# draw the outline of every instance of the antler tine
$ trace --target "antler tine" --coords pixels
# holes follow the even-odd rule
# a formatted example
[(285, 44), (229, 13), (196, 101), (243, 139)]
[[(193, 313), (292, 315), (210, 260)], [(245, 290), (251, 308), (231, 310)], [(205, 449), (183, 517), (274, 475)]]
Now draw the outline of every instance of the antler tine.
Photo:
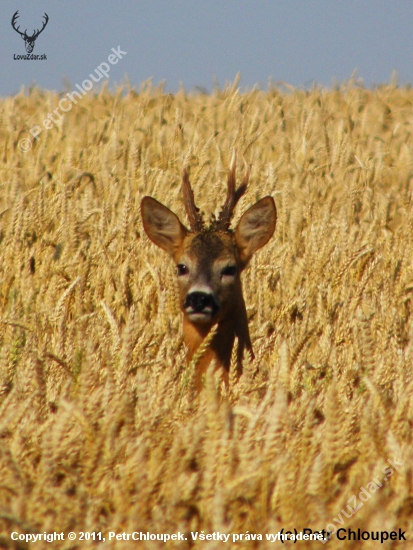
[(185, 209), (189, 220), (191, 231), (200, 231), (204, 228), (204, 223), (201, 215), (194, 201), (194, 195), (191, 186), (186, 168), (184, 168), (182, 176), (182, 192), (184, 201)]
[[(228, 175), (226, 200), (218, 218), (218, 228), (227, 231), (230, 225), (234, 209), (239, 200), (244, 194), (247, 188), (250, 172), (248, 167), (242, 183), (238, 189), (236, 189), (236, 152), (234, 151), (232, 156), (230, 168)], [(244, 162), (246, 164), (245, 159)]]
[(250, 175), (250, 168), (244, 158), (244, 163), (246, 171), (245, 175), (243, 179), (242, 183), (236, 191), (235, 194), (235, 199), (234, 208), (240, 199), (245, 193), (247, 189)]
[(16, 22), (19, 16), (18, 11), (18, 9), (14, 14), (12, 18), (12, 25), (13, 29), (17, 32), (22, 36), (24, 36), (24, 32), (23, 34), (20, 30), (19, 32), (20, 27), (19, 25), (16, 29)]

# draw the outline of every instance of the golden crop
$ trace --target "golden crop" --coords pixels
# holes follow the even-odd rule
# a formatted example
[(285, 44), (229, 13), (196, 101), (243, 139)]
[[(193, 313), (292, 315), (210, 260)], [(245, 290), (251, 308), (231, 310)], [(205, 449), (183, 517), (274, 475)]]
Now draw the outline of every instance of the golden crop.
[[(59, 94), (34, 89), (0, 101), (0, 548), (34, 548), (33, 543), (13, 542), (9, 534), (77, 531), (185, 533), (189, 541), (177, 543), (118, 541), (36, 543), (36, 548), (274, 548), (264, 535), (290, 529), (320, 529), (404, 530), (413, 538), (413, 329), (412, 325), (413, 261), (413, 90), (386, 84), (371, 91), (351, 82), (338, 89), (239, 91), (236, 84), (208, 95), (180, 92), (173, 96), (147, 84), (138, 92), (122, 89), (84, 97), (49, 130), (44, 130), (29, 152), (21, 152), (17, 144), (59, 104)], [(223, 204), (227, 171), (233, 149), (252, 166), (249, 191), (238, 207), (235, 222), (246, 208), (267, 194), (274, 196), (279, 214), (275, 237), (254, 259), (242, 279), (256, 361), (244, 361), (244, 374), (238, 381), (232, 376), (227, 391), (210, 371), (200, 396), (193, 391), (193, 370), (185, 365), (173, 266), (169, 258), (150, 243), (143, 231), (138, 207), (143, 195), (152, 195), (185, 219), (180, 192), (180, 173), (188, 164), (197, 203), (208, 216)], [(262, 533), (264, 541), (192, 542), (190, 532)], [(378, 542), (340, 542), (334, 534), (326, 548), (377, 548)], [(320, 542), (299, 542), (300, 548), (321, 548)], [(389, 461), (400, 464), (384, 482)], [(363, 486), (371, 497), (358, 498)], [(361, 507), (352, 513), (353, 496)]]

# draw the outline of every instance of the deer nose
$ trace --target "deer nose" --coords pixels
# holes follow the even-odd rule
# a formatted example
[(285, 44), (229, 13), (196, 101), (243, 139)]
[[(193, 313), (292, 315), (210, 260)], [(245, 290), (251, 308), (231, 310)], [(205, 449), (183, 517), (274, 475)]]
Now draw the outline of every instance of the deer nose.
[(216, 313), (219, 308), (214, 298), (213, 294), (208, 293), (199, 291), (194, 291), (187, 294), (184, 305), (185, 309), (191, 311), (191, 313), (197, 313), (208, 312), (212, 314)]

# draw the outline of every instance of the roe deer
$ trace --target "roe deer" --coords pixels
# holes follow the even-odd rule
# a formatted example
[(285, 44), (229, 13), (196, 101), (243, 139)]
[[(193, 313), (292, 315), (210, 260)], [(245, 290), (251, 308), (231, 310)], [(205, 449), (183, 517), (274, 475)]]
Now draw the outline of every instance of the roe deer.
[(211, 361), (215, 360), (217, 368), (223, 368), (224, 379), (227, 384), (234, 339), (238, 337), (237, 369), (240, 374), (244, 349), (254, 358), (249, 332), (247, 315), (242, 290), (240, 275), (255, 252), (266, 244), (274, 233), (277, 215), (274, 201), (271, 196), (266, 196), (251, 207), (243, 214), (235, 230), (229, 229), (235, 206), (246, 190), (249, 178), (248, 170), (240, 187), (236, 189), (236, 161), (234, 153), (228, 175), (226, 200), (218, 218), (207, 227), (196, 205), (186, 169), (182, 173), (182, 190), (186, 212), (189, 220), (190, 230), (185, 227), (174, 213), (152, 197), (145, 196), (140, 204), (144, 229), (150, 240), (168, 253), (176, 264), (178, 281), (180, 306), (183, 313), (183, 327), (184, 341), (188, 350), (188, 365), (213, 326), (218, 324), (215, 335), (196, 365), (196, 386), (200, 390), (202, 377)]

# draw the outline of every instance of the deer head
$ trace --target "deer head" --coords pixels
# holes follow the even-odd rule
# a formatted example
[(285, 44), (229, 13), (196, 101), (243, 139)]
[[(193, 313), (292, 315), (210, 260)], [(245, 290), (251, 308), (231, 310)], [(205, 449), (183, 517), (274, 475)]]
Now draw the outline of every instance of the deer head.
[(32, 36), (27, 36), (27, 28), (24, 33), (19, 31), (20, 26), (16, 28), (16, 22), (18, 18), (18, 11), (16, 11), (13, 16), (11, 21), (13, 29), (23, 37), (25, 44), (25, 48), (27, 53), (32, 53), (36, 40), (39, 35), (44, 29), (48, 22), (49, 18), (45, 12), (44, 16), (44, 20), (42, 28), (40, 30), (34, 31)]
[(240, 372), (243, 353), (245, 348), (253, 355), (249, 332), (245, 303), (243, 298), (240, 274), (245, 268), (254, 253), (268, 242), (275, 230), (277, 213), (273, 198), (268, 196), (260, 200), (245, 212), (234, 230), (230, 229), (231, 220), (235, 206), (246, 190), (249, 178), (248, 170), (240, 187), (236, 190), (236, 160), (234, 154), (228, 176), (226, 200), (218, 218), (207, 227), (195, 203), (193, 192), (185, 168), (182, 179), (182, 191), (190, 228), (186, 227), (172, 211), (152, 197), (144, 197), (140, 206), (145, 232), (153, 243), (167, 252), (176, 264), (180, 305), (184, 318), (184, 340), (188, 348), (188, 361), (190, 361), (213, 326), (218, 324), (216, 333), (208, 349), (197, 366), (198, 385), (209, 363), (215, 358), (217, 366), (224, 367), (224, 377), (228, 373), (234, 341), (238, 337), (238, 367)]

